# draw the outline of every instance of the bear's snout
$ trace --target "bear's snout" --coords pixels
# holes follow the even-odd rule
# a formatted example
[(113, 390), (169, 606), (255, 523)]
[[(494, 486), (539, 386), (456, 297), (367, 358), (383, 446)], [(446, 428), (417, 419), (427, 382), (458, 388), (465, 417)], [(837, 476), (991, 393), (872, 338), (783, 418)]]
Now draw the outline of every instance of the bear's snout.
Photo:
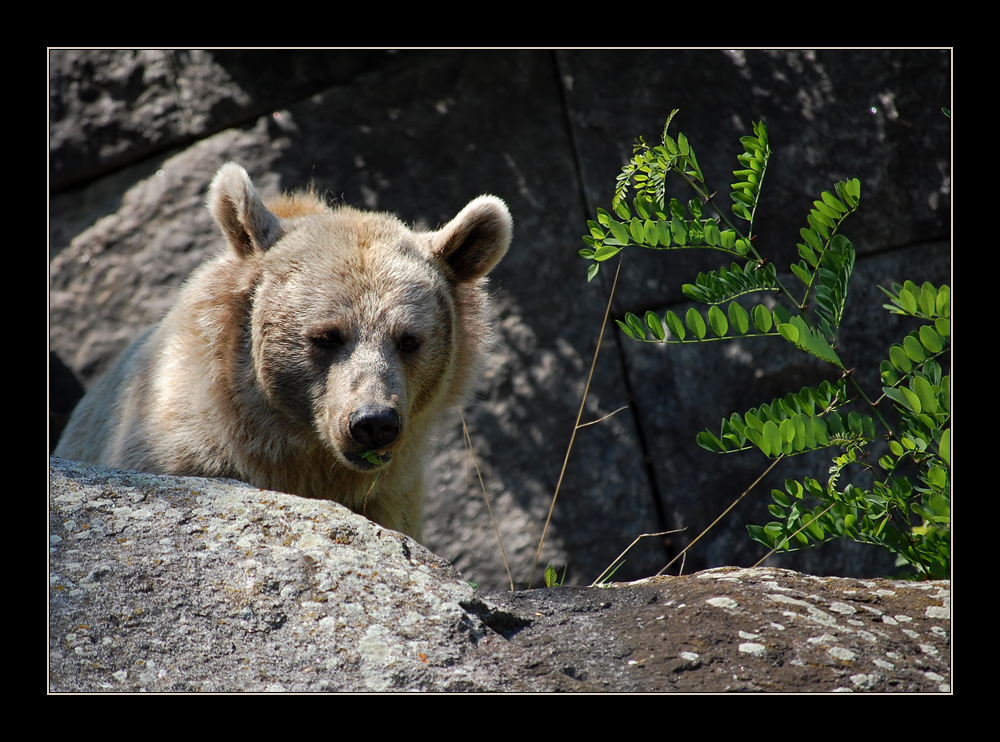
[(366, 405), (351, 413), (349, 432), (355, 442), (369, 450), (382, 451), (396, 441), (401, 432), (401, 419), (397, 411), (391, 407), (381, 405), (372, 404)]

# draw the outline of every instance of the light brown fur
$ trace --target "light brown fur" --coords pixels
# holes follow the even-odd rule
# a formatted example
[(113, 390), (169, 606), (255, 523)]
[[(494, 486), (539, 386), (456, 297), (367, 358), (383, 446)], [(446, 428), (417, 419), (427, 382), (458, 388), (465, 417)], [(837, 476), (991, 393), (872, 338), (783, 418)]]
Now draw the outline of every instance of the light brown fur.
[[(420, 539), (424, 469), (436, 427), (467, 398), (484, 355), (487, 334), (485, 276), (505, 254), (511, 237), (511, 218), (503, 202), (487, 195), (474, 200), (440, 231), (412, 232), (393, 216), (328, 206), (311, 192), (280, 197), (265, 207), (244, 169), (230, 162), (213, 179), (207, 203), (230, 248), (196, 270), (182, 289), (177, 303), (158, 326), (137, 341), (79, 404), (54, 454), (65, 458), (155, 473), (236, 478), (259, 487), (340, 502), (384, 525)], [(378, 467), (361, 457), (373, 449), (384, 462)]]

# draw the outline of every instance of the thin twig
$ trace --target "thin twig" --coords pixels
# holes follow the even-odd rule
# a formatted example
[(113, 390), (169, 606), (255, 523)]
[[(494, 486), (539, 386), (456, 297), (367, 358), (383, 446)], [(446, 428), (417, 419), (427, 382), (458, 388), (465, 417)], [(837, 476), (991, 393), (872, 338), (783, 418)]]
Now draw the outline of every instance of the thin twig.
[[(831, 509), (837, 502), (832, 502), (829, 506), (807, 523), (803, 525), (789, 537), (783, 540), (781, 543), (786, 543), (793, 537), (806, 528)], [(779, 549), (777, 546), (773, 548), (752, 567), (756, 568)]]
[(531, 588), (555, 505), (567, 467), (569, 458), (575, 439), (577, 431), (581, 427), (580, 422), (596, 365), (608, 319), (611, 309), (611, 305), (618, 279), (622, 262), (621, 256), (619, 260), (601, 328), (587, 380), (583, 396), (559, 477), (536, 554), (527, 588)]
[(776, 458), (766, 470), (722, 513), (700, 534), (658, 572), (656, 576), (662, 575), (677, 559), (682, 557), (697, 541), (709, 531), (743, 499), (784, 457), (784, 453)]
[(579, 424), (576, 429), (578, 429), (592, 425), (597, 424), (626, 409), (628, 409), (628, 406), (624, 406), (596, 420), (586, 423)]
[(469, 432), (464, 418), (464, 414), (460, 413), (462, 422), (463, 432), (477, 475), (496, 535), (501, 551), (502, 556), (508, 576), (511, 592), (515, 591), (512, 577), (501, 536), (492, 510), (487, 492), (483, 480)]
[(650, 537), (661, 536), (679, 532), (686, 529), (676, 529), (663, 532), (655, 533), (641, 534), (620, 554), (612, 562), (589, 587), (596, 587), (610, 570), (611, 571), (615, 566), (640, 539), (646, 537)]

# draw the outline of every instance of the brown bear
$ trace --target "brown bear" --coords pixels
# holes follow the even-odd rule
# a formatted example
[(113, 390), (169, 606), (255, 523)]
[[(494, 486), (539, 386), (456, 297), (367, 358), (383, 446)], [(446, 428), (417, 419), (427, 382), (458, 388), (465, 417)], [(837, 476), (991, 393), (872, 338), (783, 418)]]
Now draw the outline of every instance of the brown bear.
[(392, 215), (329, 206), (312, 191), (281, 196), (265, 206), (243, 167), (229, 162), (218, 171), (209, 188), (208, 206), (228, 243), (228, 249), (196, 270), (181, 289), (177, 303), (157, 326), (134, 343), (77, 406), (54, 454), (64, 458), (153, 473), (235, 478), (261, 488), (340, 502), (387, 527), (421, 540), (424, 465), (430, 452), (435, 431), (469, 395), (485, 354), (488, 330), (485, 276), (503, 257), (511, 240), (512, 220), (505, 203), (493, 196), (477, 197), (443, 228), (429, 232), (412, 231)]

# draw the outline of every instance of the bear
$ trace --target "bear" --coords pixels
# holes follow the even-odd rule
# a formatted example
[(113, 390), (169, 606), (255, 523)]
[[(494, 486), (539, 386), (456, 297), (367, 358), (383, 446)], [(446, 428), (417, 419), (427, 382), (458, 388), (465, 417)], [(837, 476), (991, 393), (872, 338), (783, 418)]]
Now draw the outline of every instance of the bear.
[(229, 162), (220, 168), (209, 186), (207, 204), (228, 246), (193, 272), (165, 317), (131, 346), (77, 405), (53, 455), (67, 459), (150, 473), (238, 479), (256, 487), (338, 502), (382, 525), (421, 541), (425, 467), (438, 429), (468, 400), (489, 348), (487, 275), (507, 253), (514, 224), (504, 201), (488, 194), (472, 200), (448, 223), (436, 231), (413, 231), (394, 216), (327, 204), (313, 189), (281, 195), (265, 204), (243, 166)]

